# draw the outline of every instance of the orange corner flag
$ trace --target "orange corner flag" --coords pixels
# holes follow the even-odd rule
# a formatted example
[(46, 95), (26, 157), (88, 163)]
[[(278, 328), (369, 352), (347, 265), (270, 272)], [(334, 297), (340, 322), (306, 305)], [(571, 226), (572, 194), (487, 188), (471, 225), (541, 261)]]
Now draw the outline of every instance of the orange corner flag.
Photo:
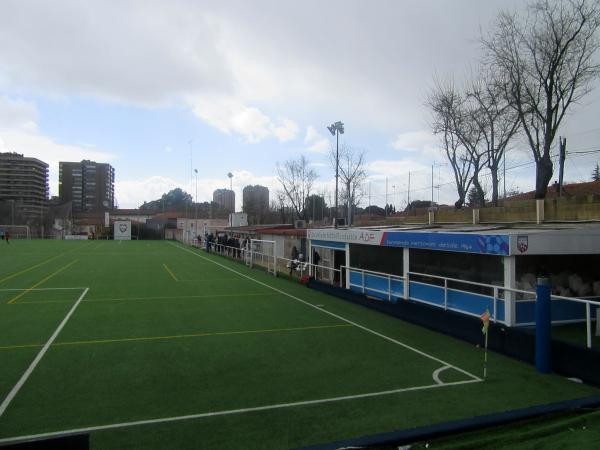
[(489, 326), (490, 316), (489, 310), (486, 308), (485, 312), (482, 314), (481, 319), (483, 323), (482, 333), (485, 335), (487, 335), (488, 330)]

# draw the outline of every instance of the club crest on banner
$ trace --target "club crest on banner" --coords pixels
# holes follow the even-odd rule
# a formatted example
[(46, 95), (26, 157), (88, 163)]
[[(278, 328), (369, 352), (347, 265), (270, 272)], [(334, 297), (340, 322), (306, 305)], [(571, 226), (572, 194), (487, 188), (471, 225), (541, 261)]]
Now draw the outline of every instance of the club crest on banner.
[(131, 221), (114, 221), (114, 240), (131, 240)]
[(525, 253), (528, 249), (528, 236), (518, 236), (517, 239), (517, 249), (518, 249), (520, 253)]

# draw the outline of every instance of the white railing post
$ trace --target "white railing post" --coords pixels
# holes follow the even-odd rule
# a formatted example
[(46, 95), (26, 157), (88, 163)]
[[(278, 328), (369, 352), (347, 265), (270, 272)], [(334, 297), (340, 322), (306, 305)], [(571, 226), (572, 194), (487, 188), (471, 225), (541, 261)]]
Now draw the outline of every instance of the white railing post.
[(388, 274), (387, 281), (388, 279), (388, 301), (392, 302), (391, 301), (392, 294), (391, 289), (391, 278)]
[(493, 322), (496, 322), (497, 320), (497, 306), (498, 292), (498, 287), (495, 286), (493, 289), (494, 300), (493, 303)]
[(362, 292), (364, 295), (365, 291), (365, 271), (363, 270), (361, 270), (361, 284)]
[(516, 309), (516, 296), (514, 290), (516, 287), (516, 261), (515, 256), (503, 256), (504, 270), (504, 278), (503, 287), (505, 288), (504, 293), (504, 323), (509, 326), (513, 326), (517, 324)]
[(445, 277), (444, 279), (444, 309), (447, 310), (448, 294), (448, 281)]
[(587, 348), (591, 348), (592, 346), (592, 337), (591, 316), (591, 304), (588, 302), (586, 302), (586, 322), (587, 344)]

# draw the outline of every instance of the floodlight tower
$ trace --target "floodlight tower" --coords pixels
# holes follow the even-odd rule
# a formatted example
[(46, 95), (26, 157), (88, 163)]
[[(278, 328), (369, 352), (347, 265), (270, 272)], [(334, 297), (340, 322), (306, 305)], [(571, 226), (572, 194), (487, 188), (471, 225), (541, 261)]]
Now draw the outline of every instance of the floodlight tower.
[(230, 190), (232, 190), (232, 178), (235, 176), (230, 172), (226, 175), (229, 177), (230, 181)]
[(331, 134), (336, 137), (336, 176), (335, 199), (335, 206), (334, 227), (337, 228), (338, 206), (338, 189), (339, 167), (339, 134), (344, 134), (344, 125), (340, 120), (327, 127)]
[(198, 210), (198, 170), (194, 168), (195, 178), (195, 226), (196, 236), (197, 234), (197, 230)]
[[(233, 191), (232, 186), (232, 181), (234, 174), (233, 176), (232, 172), (228, 172), (227, 176), (229, 177), (230, 181), (230, 191)], [(235, 213), (235, 202), (234, 200), (233, 211), (231, 212)]]

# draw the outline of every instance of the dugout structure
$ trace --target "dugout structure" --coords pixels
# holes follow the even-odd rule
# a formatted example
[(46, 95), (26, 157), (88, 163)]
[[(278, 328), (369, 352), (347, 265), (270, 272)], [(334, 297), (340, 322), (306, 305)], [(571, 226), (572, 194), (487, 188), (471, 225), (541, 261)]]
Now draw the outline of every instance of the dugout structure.
[(597, 225), (581, 226), (558, 225), (554, 227), (453, 226), (423, 229), (422, 227), (339, 229), (308, 229), (309, 255), (316, 249), (322, 256), (330, 252), (338, 256), (330, 264), (333, 269), (341, 269), (341, 278), (333, 284), (392, 303), (410, 300), (476, 317), (489, 310), (493, 322), (511, 326), (532, 326), (534, 322), (536, 276), (550, 277), (553, 288), (552, 305), (552, 322), (564, 324), (587, 321), (587, 340), (590, 347), (590, 324), (600, 306), (600, 279), (594, 270), (600, 263), (600, 229)]

